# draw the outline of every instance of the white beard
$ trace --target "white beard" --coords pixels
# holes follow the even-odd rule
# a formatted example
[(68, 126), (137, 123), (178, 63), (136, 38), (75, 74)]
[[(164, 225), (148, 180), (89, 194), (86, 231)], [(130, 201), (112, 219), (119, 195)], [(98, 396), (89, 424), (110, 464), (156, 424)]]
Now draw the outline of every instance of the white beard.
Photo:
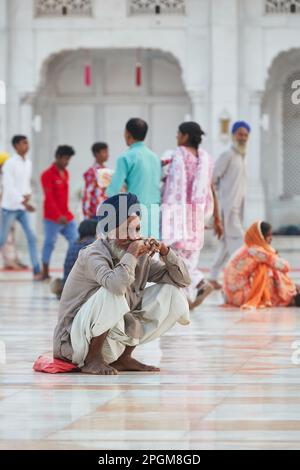
[(108, 239), (108, 241), (112, 255), (115, 259), (119, 260), (125, 255), (126, 251), (127, 250), (122, 249), (116, 245), (116, 240), (112, 239), (113, 240)]
[(247, 143), (245, 144), (239, 144), (239, 143), (234, 137), (233, 140), (233, 144), (232, 144), (234, 149), (239, 153), (244, 156), (246, 153), (247, 147)]

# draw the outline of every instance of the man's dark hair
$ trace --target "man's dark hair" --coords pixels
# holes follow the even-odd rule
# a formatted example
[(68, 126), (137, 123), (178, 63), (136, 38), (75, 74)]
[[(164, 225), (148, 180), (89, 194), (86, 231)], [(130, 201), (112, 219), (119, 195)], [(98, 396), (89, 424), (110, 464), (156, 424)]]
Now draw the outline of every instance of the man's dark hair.
[(97, 153), (98, 153), (103, 150), (106, 150), (108, 147), (107, 143), (101, 142), (97, 142), (92, 145), (91, 150), (94, 156), (96, 157)]
[(24, 135), (14, 135), (11, 142), (13, 147), (23, 140), (27, 140), (27, 137)]
[(126, 129), (136, 141), (143, 141), (147, 135), (148, 127), (147, 123), (143, 120), (139, 118), (132, 118), (127, 122), (126, 127)]
[(55, 153), (55, 157), (58, 158), (59, 158), (63, 156), (67, 156), (71, 157), (76, 154), (75, 153), (73, 147), (66, 145), (61, 145), (59, 146), (58, 146)]
[(97, 221), (91, 220), (85, 220), (81, 222), (78, 229), (80, 239), (91, 237), (96, 237)]

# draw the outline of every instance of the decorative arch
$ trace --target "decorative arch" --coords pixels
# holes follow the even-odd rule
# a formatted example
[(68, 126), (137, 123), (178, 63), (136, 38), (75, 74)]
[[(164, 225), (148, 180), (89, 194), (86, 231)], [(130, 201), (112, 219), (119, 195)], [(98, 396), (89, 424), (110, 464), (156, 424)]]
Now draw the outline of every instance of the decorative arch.
[(36, 59), (35, 64), (35, 88), (36, 90), (43, 86), (49, 63), (60, 54), (64, 54), (68, 52), (76, 52), (85, 50), (94, 51), (99, 50), (99, 44), (101, 44), (101, 50), (105, 51), (124, 50), (148, 50), (159, 51), (164, 54), (168, 55), (178, 62), (181, 72), (182, 79), (186, 89), (188, 80), (186, 73), (186, 69), (185, 37), (180, 38), (177, 31), (172, 39), (171, 34), (168, 42), (164, 43), (160, 34), (154, 35), (148, 35), (132, 34), (129, 39), (123, 37), (123, 32), (115, 32), (113, 38), (113, 42), (111, 36), (104, 35), (95, 38), (95, 35), (87, 36), (83, 45), (81, 35), (69, 33), (67, 38), (64, 39), (65, 46), (61, 49), (61, 37), (53, 35), (52, 41), (47, 42)]
[[(299, 48), (292, 48), (281, 52), (276, 55), (271, 62), (267, 70), (267, 74), (265, 82), (265, 89), (267, 92), (273, 87), (279, 87), (283, 86), (287, 76), (291, 73), (299, 69), (300, 51), (300, 45)], [(284, 71), (286, 72), (284, 75)]]
[[(176, 145), (175, 136), (178, 125), (191, 113), (191, 102), (183, 81), (179, 60), (171, 54), (158, 49), (139, 49), (139, 58), (143, 67), (141, 87), (137, 87), (134, 78), (136, 55), (136, 50), (132, 48), (108, 49), (86, 49), (80, 48), (61, 51), (50, 55), (43, 64), (40, 75), (40, 82), (32, 98), (34, 115), (41, 116), (42, 130), (34, 135), (34, 150), (38, 156), (35, 167), (38, 174), (51, 162), (55, 148), (59, 144), (66, 143), (74, 146), (77, 153), (70, 168), (71, 180), (71, 195), (74, 205), (82, 184), (82, 175), (92, 159), (90, 148), (95, 141), (106, 141), (110, 147), (111, 156), (109, 163), (112, 168), (117, 157), (124, 149), (123, 131), (126, 120), (136, 115), (146, 119), (149, 123), (147, 142), (159, 155)], [(84, 83), (84, 68), (87, 57), (92, 63), (92, 85), (87, 87)]]
[[(49, 86), (48, 74), (50, 68), (56, 68), (58, 73), (64, 69), (69, 64), (73, 62), (75, 54), (85, 60), (92, 60), (93, 55), (100, 51), (104, 53), (110, 52), (111, 53), (117, 52), (122, 50), (122, 48), (100, 48), (88, 49), (80, 47), (81, 48), (65, 48), (56, 52), (51, 53), (41, 64), (38, 76), (36, 89), (34, 95), (37, 96), (47, 86)], [(138, 51), (139, 58), (143, 58), (143, 54), (150, 54), (154, 57), (162, 59), (179, 68), (183, 87), (186, 89), (185, 78), (182, 64), (179, 58), (171, 52), (163, 49), (159, 49), (138, 47), (136, 48), (124, 48), (126, 52), (130, 51), (135, 54)]]
[(273, 222), (275, 226), (292, 223), (296, 220), (300, 194), (296, 181), (300, 179), (300, 169), (298, 151), (300, 144), (300, 133), (298, 132), (300, 112), (300, 105), (296, 106), (291, 103), (293, 89), (289, 89), (291, 82), (298, 74), (300, 80), (300, 48), (292, 48), (278, 54), (269, 65), (262, 102), (262, 114), (268, 117), (268, 125), (265, 129), (262, 136), (262, 174), (265, 175), (264, 181), (267, 203), (267, 215)]

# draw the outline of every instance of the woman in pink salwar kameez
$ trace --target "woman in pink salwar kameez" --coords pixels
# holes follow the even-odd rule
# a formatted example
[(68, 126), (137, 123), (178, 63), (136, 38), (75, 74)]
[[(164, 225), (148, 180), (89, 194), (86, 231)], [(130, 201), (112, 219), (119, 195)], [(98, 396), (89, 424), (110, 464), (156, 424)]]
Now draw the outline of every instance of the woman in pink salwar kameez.
[(162, 192), (162, 239), (168, 243), (185, 261), (188, 268), (192, 283), (187, 289), (187, 294), (191, 309), (199, 304), (199, 289), (203, 280), (203, 274), (198, 268), (199, 254), (204, 242), (204, 235), (205, 221), (213, 214), (213, 196), (211, 188), (213, 164), (211, 156), (204, 150), (199, 148), (204, 133), (198, 124), (194, 122), (185, 122), (179, 126), (177, 137), (178, 148), (167, 158), (169, 167)]

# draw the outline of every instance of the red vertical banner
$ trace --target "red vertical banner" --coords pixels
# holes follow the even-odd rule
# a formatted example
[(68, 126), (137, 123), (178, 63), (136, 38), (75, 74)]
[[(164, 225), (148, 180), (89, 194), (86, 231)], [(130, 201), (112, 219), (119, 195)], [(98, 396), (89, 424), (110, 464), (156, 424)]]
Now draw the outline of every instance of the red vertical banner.
[(136, 63), (135, 76), (135, 83), (137, 87), (140, 87), (142, 83), (142, 66), (140, 62), (138, 62)]
[(84, 82), (87, 87), (91, 86), (92, 81), (91, 70), (91, 66), (90, 64), (86, 64), (84, 70)]
[(135, 85), (138, 87), (140, 87), (142, 83), (142, 67), (140, 55), (141, 54), (139, 49), (137, 49), (136, 52), (136, 56), (135, 75)]

